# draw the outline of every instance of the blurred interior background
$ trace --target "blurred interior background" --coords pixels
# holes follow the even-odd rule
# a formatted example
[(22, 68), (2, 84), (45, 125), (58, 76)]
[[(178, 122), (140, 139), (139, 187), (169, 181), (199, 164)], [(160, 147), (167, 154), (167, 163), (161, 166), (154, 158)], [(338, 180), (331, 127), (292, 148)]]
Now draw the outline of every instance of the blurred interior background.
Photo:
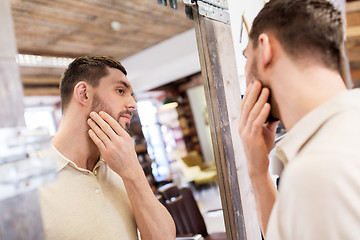
[[(74, 57), (86, 55), (104, 55), (111, 56), (120, 61), (128, 71), (128, 78), (134, 87), (138, 110), (132, 121), (130, 133), (133, 139), (138, 158), (155, 194), (161, 186), (171, 183), (179, 187), (190, 187), (208, 228), (208, 232), (218, 232), (225, 231), (222, 213), (208, 117), (208, 113), (200, 68), (193, 21), (185, 18), (185, 6), (181, 0), (177, 2), (177, 11), (169, 6), (158, 5), (156, 0), (125, 0), (58, 0), (54, 1), (40, 0), (10, 0), (18, 53), (16, 60), (20, 70), (21, 80), (24, 89), (25, 119), (28, 128), (46, 127), (52, 136), (56, 133), (61, 117), (60, 99), (58, 90), (61, 74)], [(347, 1), (347, 41), (346, 45), (354, 87), (360, 87), (360, 1)], [(229, 1), (235, 47), (239, 69), (245, 64), (241, 48), (245, 48), (247, 41), (246, 34), (242, 34), (243, 28), (242, 13), (249, 23), (266, 1)], [(239, 71), (240, 86), (244, 86), (245, 72)], [(240, 5), (241, 14), (231, 12), (231, 6)]]

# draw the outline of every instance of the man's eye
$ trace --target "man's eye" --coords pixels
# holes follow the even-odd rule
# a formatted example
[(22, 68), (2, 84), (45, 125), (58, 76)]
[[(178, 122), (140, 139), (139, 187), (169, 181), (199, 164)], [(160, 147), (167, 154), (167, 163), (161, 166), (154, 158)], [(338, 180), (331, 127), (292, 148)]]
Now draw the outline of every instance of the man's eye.
[(120, 89), (117, 89), (117, 93), (118, 91), (121, 95), (124, 94), (124, 90)]

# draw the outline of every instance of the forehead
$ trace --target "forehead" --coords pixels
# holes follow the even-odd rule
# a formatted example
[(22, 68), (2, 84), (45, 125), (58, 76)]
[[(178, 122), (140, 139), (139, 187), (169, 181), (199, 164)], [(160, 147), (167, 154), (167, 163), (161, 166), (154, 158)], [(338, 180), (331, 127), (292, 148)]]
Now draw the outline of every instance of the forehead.
[(107, 71), (108, 69), (109, 74), (101, 78), (100, 85), (107, 86), (115, 86), (120, 85), (124, 86), (132, 91), (132, 87), (129, 81), (124, 73), (120, 70), (116, 68), (109, 68), (108, 66)]
[(248, 56), (251, 52), (253, 49), (253, 43), (251, 39), (249, 39), (248, 43), (245, 49), (244, 50), (244, 55), (245, 53), (247, 58)]

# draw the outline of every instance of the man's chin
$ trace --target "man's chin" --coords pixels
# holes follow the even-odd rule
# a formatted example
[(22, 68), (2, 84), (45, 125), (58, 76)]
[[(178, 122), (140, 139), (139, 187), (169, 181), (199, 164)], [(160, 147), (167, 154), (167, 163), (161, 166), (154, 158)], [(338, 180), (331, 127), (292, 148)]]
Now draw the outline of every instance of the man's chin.
[(129, 133), (130, 129), (130, 124), (128, 123), (120, 123), (119, 121), (119, 124), (125, 131)]

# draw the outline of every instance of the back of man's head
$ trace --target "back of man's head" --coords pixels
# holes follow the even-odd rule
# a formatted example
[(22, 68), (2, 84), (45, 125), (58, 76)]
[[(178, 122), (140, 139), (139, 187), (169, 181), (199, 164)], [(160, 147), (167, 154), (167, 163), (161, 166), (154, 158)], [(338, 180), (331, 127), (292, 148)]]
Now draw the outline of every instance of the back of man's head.
[(112, 58), (103, 56), (84, 56), (76, 59), (71, 63), (65, 71), (60, 81), (60, 90), (62, 111), (64, 111), (70, 102), (74, 89), (75, 85), (80, 81), (84, 81), (90, 84), (91, 86), (96, 87), (100, 84), (100, 79), (107, 75), (108, 75), (108, 67), (118, 69), (126, 75), (127, 73), (124, 67), (117, 61)]
[(325, 0), (271, 0), (266, 4), (255, 19), (250, 34), (250, 38), (253, 42), (254, 49), (258, 43), (258, 38), (261, 33), (269, 33), (274, 35), (280, 43), (288, 55), (294, 59), (299, 60), (305, 57), (314, 57), (318, 56), (319, 60), (329, 68), (340, 72), (340, 61), (341, 57), (340, 52), (344, 38), (343, 29), (343, 22), (341, 14), (332, 4)]

